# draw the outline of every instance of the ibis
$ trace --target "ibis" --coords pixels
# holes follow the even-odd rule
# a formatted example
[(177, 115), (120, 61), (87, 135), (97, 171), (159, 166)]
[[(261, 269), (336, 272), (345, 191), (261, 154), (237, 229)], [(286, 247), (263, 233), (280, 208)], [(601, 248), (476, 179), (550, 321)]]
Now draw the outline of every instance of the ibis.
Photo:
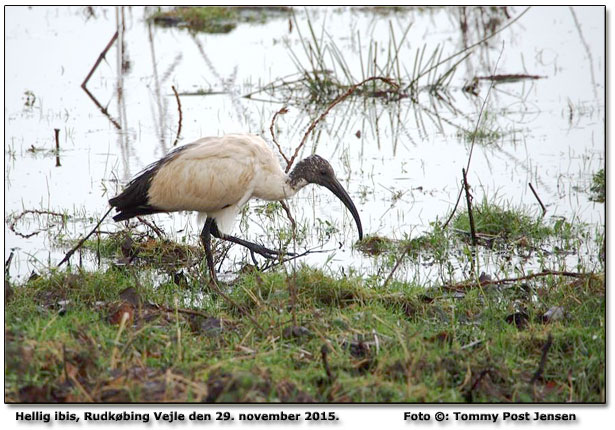
[(275, 154), (260, 136), (249, 134), (229, 134), (221, 137), (206, 137), (178, 148), (147, 167), (129, 182), (121, 194), (109, 200), (110, 205), (116, 209), (115, 221), (127, 220), (136, 216), (175, 211), (197, 211), (206, 220), (200, 236), (205, 252), (211, 279), (215, 282), (216, 276), (211, 248), (211, 236), (238, 244), (269, 259), (275, 259), (288, 253), (267, 248), (231, 235), (235, 221), (242, 207), (252, 198), (276, 201), (287, 199), (309, 184), (317, 184), (330, 190), (348, 209), (356, 222), (359, 238), (362, 239), (362, 226), (358, 211), (345, 189), (337, 179), (329, 162), (317, 155), (311, 155), (298, 162), (288, 174), (284, 172)]

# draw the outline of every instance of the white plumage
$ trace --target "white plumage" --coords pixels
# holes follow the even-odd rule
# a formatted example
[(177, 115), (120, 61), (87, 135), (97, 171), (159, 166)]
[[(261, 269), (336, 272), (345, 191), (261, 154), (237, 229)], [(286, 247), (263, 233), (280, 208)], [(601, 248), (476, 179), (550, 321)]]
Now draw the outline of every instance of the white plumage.
[(230, 134), (219, 138), (203, 138), (191, 144), (185, 149), (179, 152), (173, 160), (163, 164), (152, 179), (148, 194), (150, 204), (166, 211), (193, 210), (201, 213), (200, 217), (209, 216), (215, 219), (220, 230), (224, 233), (230, 234), (241, 207), (252, 197), (268, 200), (281, 200), (289, 197), (298, 191), (287, 184), (285, 174), (276, 158), (264, 140), (258, 136), (247, 134)]
[(237, 215), (249, 199), (282, 200), (290, 197), (309, 183), (314, 183), (328, 188), (347, 206), (356, 221), (361, 239), (362, 229), (358, 213), (350, 197), (336, 178), (332, 168), (327, 161), (315, 154), (301, 160), (288, 175), (283, 171), (275, 154), (261, 137), (250, 134), (230, 134), (220, 137), (206, 137), (177, 149), (147, 168), (131, 181), (121, 194), (109, 200), (119, 213), (113, 217), (117, 222), (137, 216), (161, 212), (184, 211), (198, 211), (206, 220), (201, 236), (206, 249), (210, 270), (214, 279), (213, 263), (209, 243), (209, 234), (243, 245), (269, 259), (284, 253), (230, 236)]

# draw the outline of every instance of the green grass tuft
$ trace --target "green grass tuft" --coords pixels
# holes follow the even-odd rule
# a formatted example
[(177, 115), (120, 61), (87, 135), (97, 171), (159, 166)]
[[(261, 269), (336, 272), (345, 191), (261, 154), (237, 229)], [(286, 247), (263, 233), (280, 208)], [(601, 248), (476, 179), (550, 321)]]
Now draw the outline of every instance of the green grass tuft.
[(592, 184), (590, 190), (590, 200), (595, 202), (604, 203), (606, 200), (606, 183), (605, 170), (601, 169), (595, 173), (592, 180)]
[[(490, 202), (484, 198), (481, 203), (473, 207), (473, 215), (476, 231), (479, 233), (491, 236), (495, 236), (509, 240), (514, 240), (525, 236), (537, 239), (543, 239), (554, 233), (553, 229), (543, 223), (541, 219), (528, 213), (522, 209), (498, 205)], [(452, 224), (454, 228), (467, 232), (470, 232), (470, 226), (468, 213), (467, 210), (456, 215), (453, 220)]]

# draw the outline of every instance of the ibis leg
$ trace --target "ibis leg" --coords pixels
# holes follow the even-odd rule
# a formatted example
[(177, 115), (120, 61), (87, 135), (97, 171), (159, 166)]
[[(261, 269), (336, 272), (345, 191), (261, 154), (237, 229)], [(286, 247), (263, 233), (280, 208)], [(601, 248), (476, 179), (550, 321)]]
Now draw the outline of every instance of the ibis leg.
[(212, 225), (215, 226), (213, 218), (207, 217), (205, 224), (200, 235), (205, 251), (207, 263), (210, 272), (210, 276), (213, 281), (217, 282), (213, 257), (211, 246), (211, 237)]
[(251, 242), (229, 235), (224, 234), (219, 231), (214, 219), (213, 222), (210, 228), (210, 232), (214, 237), (232, 242), (243, 246), (247, 248), (253, 252), (257, 253), (268, 259), (278, 259), (280, 256), (287, 255), (291, 256), (295, 254), (284, 251), (278, 251), (270, 249), (258, 244)]

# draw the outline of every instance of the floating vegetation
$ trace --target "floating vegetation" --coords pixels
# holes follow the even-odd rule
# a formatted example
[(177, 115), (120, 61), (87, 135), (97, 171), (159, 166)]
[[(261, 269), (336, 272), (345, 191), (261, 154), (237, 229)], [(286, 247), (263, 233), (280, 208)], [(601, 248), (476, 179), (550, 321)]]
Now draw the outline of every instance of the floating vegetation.
[(278, 16), (289, 12), (291, 8), (280, 6), (259, 7), (219, 6), (183, 6), (164, 11), (158, 11), (152, 14), (148, 19), (157, 25), (187, 28), (192, 31), (210, 33), (228, 33), (234, 29), (238, 23), (247, 22), (263, 23), (271, 16)]
[(24, 90), (24, 98), (23, 96), (24, 103), (24, 107), (28, 109), (32, 109), (37, 99), (35, 94), (30, 90), (26, 90), (25, 92)]
[(605, 203), (606, 199), (606, 183), (605, 170), (601, 169), (595, 173), (592, 179), (592, 184), (590, 188), (590, 200), (596, 202), (601, 203)]
[(356, 248), (361, 252), (368, 255), (378, 255), (390, 249), (396, 242), (389, 238), (373, 235), (375, 236), (367, 236), (362, 240), (357, 243)]
[(475, 142), (481, 144), (488, 144), (498, 140), (502, 138), (502, 133), (498, 130), (492, 130), (482, 127), (475, 130), (465, 130), (457, 135), (463, 139), (468, 142)]
[(366, 13), (371, 13), (384, 16), (393, 15), (409, 12), (413, 10), (421, 10), (421, 7), (405, 6), (366, 6), (356, 7), (356, 6), (352, 8), (354, 10)]

